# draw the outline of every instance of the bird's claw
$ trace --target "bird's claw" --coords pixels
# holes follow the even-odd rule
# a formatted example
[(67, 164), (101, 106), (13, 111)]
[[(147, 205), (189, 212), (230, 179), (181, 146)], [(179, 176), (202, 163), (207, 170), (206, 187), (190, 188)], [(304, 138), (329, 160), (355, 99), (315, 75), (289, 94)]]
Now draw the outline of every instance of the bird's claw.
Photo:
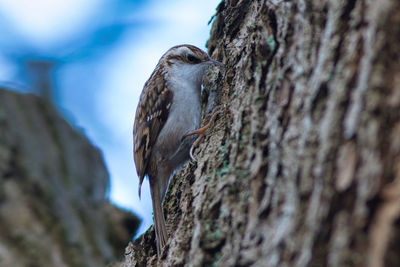
[[(205, 135), (206, 130), (210, 128), (216, 118), (217, 115), (222, 112), (220, 106), (219, 106), (215, 108), (211, 114), (207, 115), (206, 119), (202, 122), (206, 121), (208, 123), (207, 124), (200, 128), (194, 131), (188, 133), (183, 136), (182, 139), (183, 139), (188, 136), (194, 135), (195, 134), (199, 134), (199, 136), (193, 144), (190, 149), (190, 158), (195, 162), (197, 161), (193, 155), (193, 151), (195, 147), (197, 147), (200, 142)], [(208, 121), (207, 118), (207, 117), (210, 117)]]
[(193, 148), (195, 147), (191, 146), (190, 151), (190, 157), (192, 161), (196, 162), (197, 161), (194, 157), (193, 154)]

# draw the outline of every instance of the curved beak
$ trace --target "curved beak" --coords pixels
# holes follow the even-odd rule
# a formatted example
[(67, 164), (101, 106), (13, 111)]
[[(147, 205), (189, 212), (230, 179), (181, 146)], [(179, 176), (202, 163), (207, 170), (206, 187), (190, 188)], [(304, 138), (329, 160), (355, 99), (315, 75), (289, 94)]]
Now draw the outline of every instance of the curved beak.
[(209, 59), (208, 61), (205, 61), (209, 64), (217, 66), (224, 68), (225, 67), (224, 64), (216, 60), (214, 60), (210, 58)]

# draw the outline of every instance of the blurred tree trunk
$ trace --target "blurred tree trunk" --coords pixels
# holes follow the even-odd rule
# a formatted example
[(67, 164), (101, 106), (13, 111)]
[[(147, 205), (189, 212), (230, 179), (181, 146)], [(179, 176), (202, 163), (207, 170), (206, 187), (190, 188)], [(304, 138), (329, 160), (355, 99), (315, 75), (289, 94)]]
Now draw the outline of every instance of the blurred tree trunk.
[(20, 94), (0, 88), (0, 267), (7, 267), (98, 267), (114, 261), (122, 254), (125, 246), (139, 226), (139, 219), (134, 215), (112, 205), (105, 197), (109, 181), (109, 176), (100, 151), (92, 145), (82, 132), (71, 127), (58, 113), (53, 105), (48, 101), (30, 94)]
[[(187, 164), (172, 181), (164, 204), (170, 236), (169, 244), (158, 264), (167, 266), (400, 266), (400, 58), (400, 1), (238, 1), (222, 1), (217, 10), (208, 46), (211, 56), (226, 63), (226, 74), (210, 73), (211, 82), (205, 87), (220, 86), (218, 102), (225, 104), (225, 110), (196, 151), (197, 162), (193, 165)], [(153, 232), (150, 231), (127, 248), (126, 266), (156, 265), (157, 260)]]

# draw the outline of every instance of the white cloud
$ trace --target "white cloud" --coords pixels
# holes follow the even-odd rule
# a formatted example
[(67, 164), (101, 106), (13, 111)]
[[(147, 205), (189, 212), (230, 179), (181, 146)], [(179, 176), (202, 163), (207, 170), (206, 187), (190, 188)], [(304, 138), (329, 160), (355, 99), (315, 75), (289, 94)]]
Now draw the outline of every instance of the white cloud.
[(5, 17), (11, 21), (22, 34), (24, 36), (33, 42), (42, 44), (55, 41), (61, 38), (66, 38), (78, 28), (80, 24), (85, 22), (89, 12), (94, 12), (99, 2), (98, 0), (17, 0), (0, 0), (0, 10)]

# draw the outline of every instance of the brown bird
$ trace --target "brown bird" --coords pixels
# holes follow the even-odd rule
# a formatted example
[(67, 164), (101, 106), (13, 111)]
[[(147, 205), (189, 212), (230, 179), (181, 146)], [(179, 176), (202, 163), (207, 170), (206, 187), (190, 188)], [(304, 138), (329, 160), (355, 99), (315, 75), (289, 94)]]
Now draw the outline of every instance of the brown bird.
[(208, 67), (212, 65), (223, 66), (223, 64), (210, 58), (203, 50), (191, 45), (179, 45), (169, 49), (161, 58), (152, 74), (145, 84), (141, 94), (136, 113), (133, 132), (134, 136), (134, 159), (139, 179), (139, 198), (141, 193), (141, 187), (144, 177), (148, 175), (151, 193), (158, 255), (160, 255), (168, 237), (162, 208), (162, 204), (169, 180), (173, 172), (189, 159), (191, 147), (196, 139), (195, 134), (201, 134), (201, 131), (195, 131), (200, 127), (201, 117), (201, 85), (203, 77)]

